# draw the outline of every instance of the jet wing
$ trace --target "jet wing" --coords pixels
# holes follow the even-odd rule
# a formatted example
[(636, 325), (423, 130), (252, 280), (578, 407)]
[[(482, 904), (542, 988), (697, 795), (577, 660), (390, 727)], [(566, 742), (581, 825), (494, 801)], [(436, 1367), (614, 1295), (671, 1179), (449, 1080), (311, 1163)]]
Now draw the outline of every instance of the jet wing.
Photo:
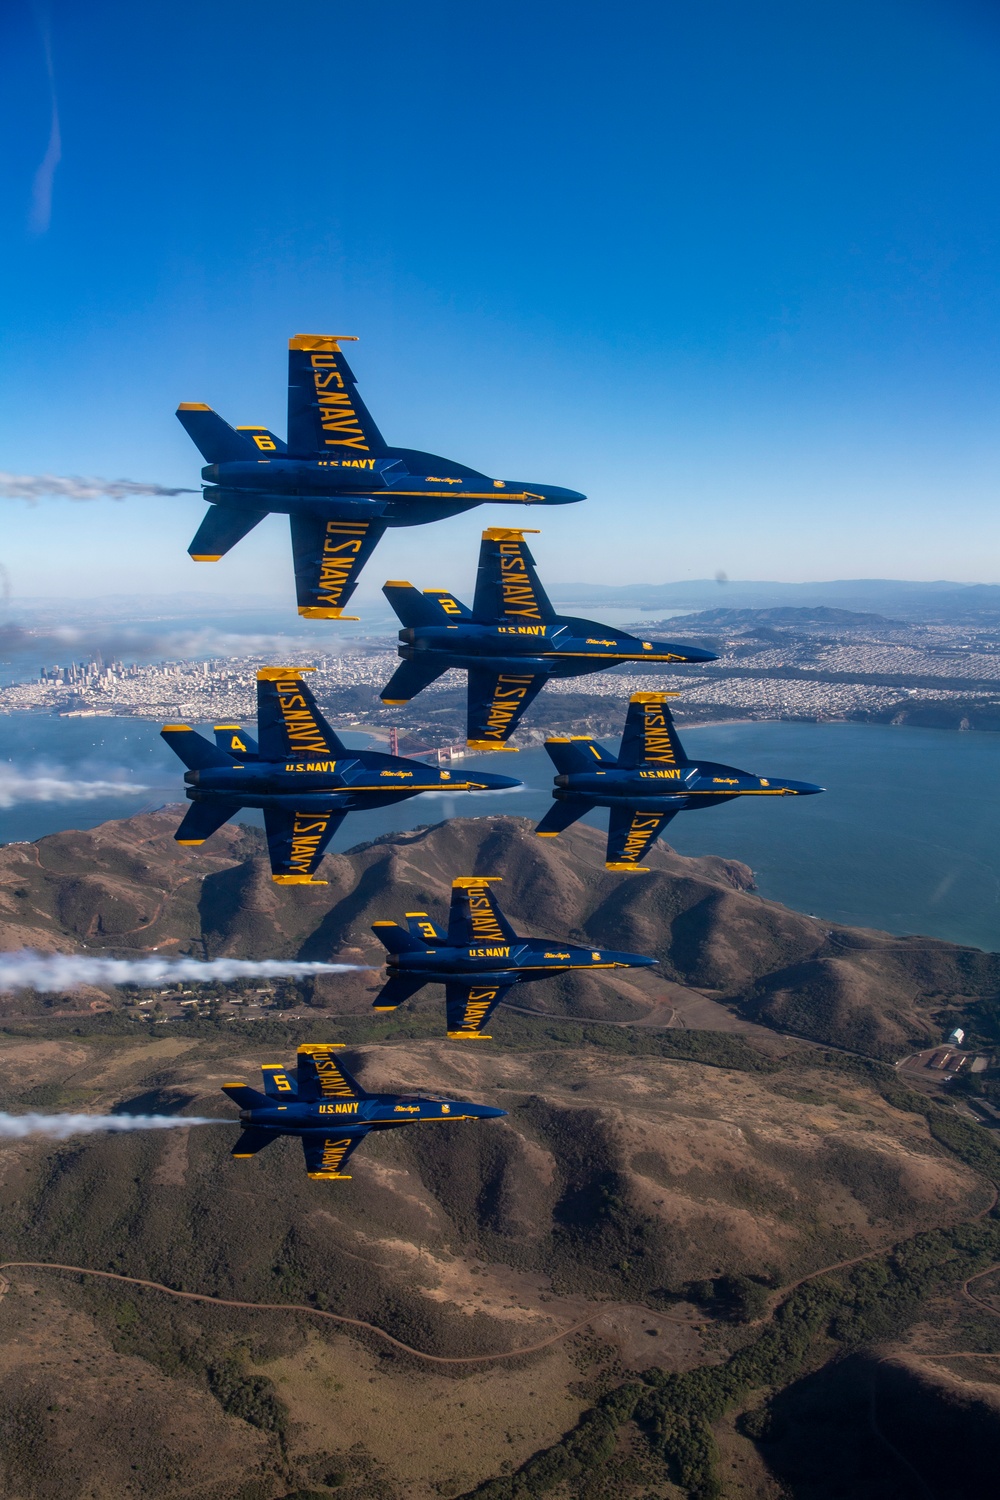
[(555, 621), (557, 616), (537, 577), (534, 561), (524, 540), (524, 531), (517, 529), (491, 528), (483, 531), (473, 609), (474, 618), (481, 621), (505, 620), (515, 624), (544, 626)]
[(273, 880), (280, 884), (327, 884), (312, 878), (331, 840), (347, 813), (337, 809), (301, 812), (288, 808), (271, 806), (264, 809), (264, 820)]
[(640, 862), (664, 829), (680, 809), (658, 813), (645, 812), (618, 807), (611, 809), (605, 867), (617, 870), (642, 870)]
[(535, 675), (496, 671), (486, 666), (470, 668), (468, 672), (467, 742), (472, 748), (485, 750), (501, 748), (518, 725), (526, 709), (548, 681), (548, 672)]
[(300, 761), (321, 761), (320, 769), (332, 772), (334, 759), (349, 757), (349, 752), (319, 710), (313, 695), (300, 676), (304, 669), (269, 667), (260, 669), (257, 674), (258, 733), (259, 737), (258, 758), (264, 762)]
[(495, 1009), (511, 987), (510, 985), (475, 985), (465, 981), (453, 980), (446, 984), (447, 1035), (451, 1039), (492, 1039), (480, 1029), (486, 1024)]
[(341, 1170), (354, 1150), (368, 1133), (368, 1129), (359, 1128), (350, 1135), (302, 1136), (306, 1168), (309, 1177), (313, 1179), (342, 1180), (351, 1180), (351, 1174), (346, 1174)]
[(619, 767), (629, 769), (648, 764), (660, 767), (686, 766), (690, 764), (681, 744), (670, 710), (666, 705), (669, 698), (678, 696), (672, 693), (651, 692), (633, 694), (630, 698), (624, 733), (618, 758)]
[(327, 619), (356, 618), (342, 615), (342, 611), (356, 588), (362, 569), (386, 530), (386, 524), (380, 520), (348, 519), (326, 519), (322, 516), (292, 514), (290, 523), (298, 612), (302, 617)]
[(516, 943), (520, 940), (499, 908), (489, 889), (489, 883), (499, 877), (460, 877), (453, 881), (447, 940), (448, 946), (461, 948), (484, 943)]
[(386, 444), (358, 392), (355, 377), (339, 345), (340, 341), (357, 341), (351, 336), (307, 335), (296, 335), (289, 341), (287, 438), (289, 451), (296, 455), (325, 457), (335, 466), (361, 458), (383, 457), (387, 452)]

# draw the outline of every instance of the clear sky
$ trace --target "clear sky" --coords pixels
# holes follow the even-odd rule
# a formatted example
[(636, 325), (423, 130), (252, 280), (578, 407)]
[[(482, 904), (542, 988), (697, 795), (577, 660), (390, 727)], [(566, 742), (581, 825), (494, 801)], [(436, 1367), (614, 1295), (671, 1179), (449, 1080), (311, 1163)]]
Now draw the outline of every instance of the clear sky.
[[(586, 0), (368, 0), (363, 5), (237, 0), (8, 0), (0, 9), (0, 282), (6, 338), (0, 371), (0, 470), (98, 475), (196, 486), (201, 461), (172, 414), (178, 400), (207, 400), (232, 422), (263, 422), (284, 433), (286, 338), (296, 332), (349, 332), (362, 392), (390, 442), (430, 449), (501, 476), (572, 486), (591, 496), (583, 505), (531, 514), (548, 579), (640, 582), (713, 576), (794, 580), (872, 576), (1000, 581), (998, 505), (1000, 18), (986, 0), (629, 0), (617, 6)], [(273, 517), (217, 565), (192, 564), (185, 550), (205, 507), (198, 496), (91, 503), (2, 501), (1, 555), (17, 595), (215, 588), (227, 596), (285, 595), (293, 587), (286, 521)], [(362, 598), (389, 576), (469, 590), (479, 528), (530, 517), (490, 506), (455, 521), (389, 535), (366, 572)]]

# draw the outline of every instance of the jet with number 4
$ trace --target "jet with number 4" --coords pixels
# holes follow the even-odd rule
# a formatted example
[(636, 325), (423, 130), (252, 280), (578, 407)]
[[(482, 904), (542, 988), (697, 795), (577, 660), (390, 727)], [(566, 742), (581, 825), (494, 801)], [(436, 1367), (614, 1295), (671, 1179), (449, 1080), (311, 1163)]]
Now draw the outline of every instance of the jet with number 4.
[(184, 776), (191, 805), (174, 837), (182, 845), (200, 845), (242, 808), (262, 809), (274, 882), (282, 884), (326, 884), (313, 878), (331, 839), (348, 812), (390, 805), (427, 791), (465, 792), (507, 789), (521, 785), (516, 779), (477, 771), (464, 774), (435, 768), (421, 761), (346, 747), (323, 717), (301, 677), (306, 668), (267, 667), (257, 672), (258, 743), (237, 725), (216, 725), (214, 745), (185, 724), (166, 724), (161, 735), (188, 768)]
[(444, 984), (446, 991), (447, 1036), (452, 1039), (491, 1039), (482, 1029), (511, 986), (545, 979), (568, 970), (590, 971), (653, 966), (658, 960), (636, 954), (516, 935), (488, 887), (501, 877), (465, 877), (454, 880), (447, 933), (441, 932), (425, 913), (407, 913), (407, 928), (389, 920), (373, 923), (373, 932), (388, 951), (388, 980), (373, 1004), (376, 1011), (392, 1011), (430, 982)]
[(825, 789), (815, 784), (761, 777), (719, 763), (692, 760), (685, 754), (666, 700), (678, 694), (640, 693), (631, 696), (623, 737), (617, 757), (588, 736), (552, 737), (544, 745), (556, 768), (554, 804), (534, 831), (541, 837), (555, 837), (591, 809), (604, 806), (610, 809), (606, 864), (612, 870), (646, 870), (640, 863), (668, 823), (680, 812), (715, 806), (738, 797), (778, 797), (812, 795)]
[(296, 1136), (302, 1139), (307, 1175), (314, 1180), (352, 1180), (343, 1169), (353, 1151), (368, 1134), (416, 1124), (502, 1117), (507, 1111), (466, 1101), (405, 1095), (368, 1093), (348, 1071), (334, 1051), (343, 1043), (300, 1045), (295, 1073), (276, 1065), (263, 1065), (263, 1094), (242, 1082), (227, 1083), (222, 1089), (239, 1107), (244, 1130), (230, 1154), (236, 1159), (249, 1159), (281, 1136)]
[(471, 610), (445, 589), (419, 590), (407, 581), (388, 581), (382, 590), (404, 628), (400, 631), (398, 652), (403, 661), (380, 695), (385, 704), (405, 704), (451, 667), (468, 671), (467, 744), (477, 750), (514, 750), (506, 743), (529, 705), (551, 677), (578, 677), (627, 662), (700, 663), (716, 660), (715, 654), (693, 646), (643, 640), (620, 630), (576, 617), (557, 615), (538, 579), (522, 530), (492, 528), (483, 532), (473, 606)]
[(366, 562), (387, 528), (419, 525), (456, 515), (485, 503), (548, 505), (582, 501), (586, 496), (570, 489), (493, 478), (452, 460), (415, 450), (388, 446), (362, 400), (340, 345), (354, 336), (297, 335), (289, 341), (287, 443), (260, 425), (233, 428), (204, 403), (181, 402), (176, 414), (205, 460), (203, 497), (212, 505), (187, 551), (195, 561), (217, 561), (271, 512), (289, 515), (299, 615), (311, 618), (357, 618), (342, 614)]

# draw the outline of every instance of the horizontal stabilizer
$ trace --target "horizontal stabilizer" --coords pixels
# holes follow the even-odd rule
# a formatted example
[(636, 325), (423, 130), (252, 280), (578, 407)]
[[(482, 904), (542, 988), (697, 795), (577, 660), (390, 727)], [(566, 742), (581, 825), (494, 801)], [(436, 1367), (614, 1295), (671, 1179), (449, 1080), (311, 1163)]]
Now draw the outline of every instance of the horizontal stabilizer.
[(191, 805), (174, 836), (176, 842), (183, 845), (201, 845), (233, 816), (237, 809), (232, 802), (198, 802)]
[(208, 464), (236, 461), (251, 461), (259, 457), (258, 449), (248, 436), (234, 429), (210, 407), (203, 403), (180, 403), (176, 413), (178, 419)]
[(251, 1127), (243, 1132), (232, 1149), (231, 1156), (236, 1159), (247, 1159), (258, 1153), (273, 1141), (277, 1137), (275, 1132), (255, 1127)]
[(383, 587), (383, 593), (403, 627), (437, 626), (457, 623), (461, 619), (472, 619), (471, 611), (447, 591), (437, 589), (421, 591), (408, 582), (388, 581)]
[(250, 508), (222, 506), (212, 503), (188, 549), (189, 555), (196, 561), (215, 561), (223, 556), (264, 518), (267, 512)]
[(535, 834), (541, 837), (555, 837), (593, 808), (593, 803), (582, 801), (560, 801), (554, 802), (535, 829)]
[(188, 769), (199, 770), (232, 766), (232, 758), (189, 726), (181, 724), (173, 724), (162, 727), (161, 736)]
[(304, 618), (357, 618), (341, 616), (343, 609), (354, 592), (362, 569), (384, 533), (386, 523), (376, 520), (332, 519), (311, 515), (291, 515), (290, 522), (298, 611)]
[(393, 1010), (410, 998), (422, 988), (427, 981), (420, 975), (392, 975), (385, 984), (373, 1003), (373, 1009), (381, 1011)]
[(408, 702), (447, 670), (447, 665), (442, 663), (429, 652), (427, 656), (401, 662), (388, 683), (380, 692), (382, 702), (389, 704), (400, 704)]
[(615, 767), (618, 761), (590, 737), (553, 737), (546, 740), (543, 745), (558, 773), (562, 775), (593, 771), (599, 767)]

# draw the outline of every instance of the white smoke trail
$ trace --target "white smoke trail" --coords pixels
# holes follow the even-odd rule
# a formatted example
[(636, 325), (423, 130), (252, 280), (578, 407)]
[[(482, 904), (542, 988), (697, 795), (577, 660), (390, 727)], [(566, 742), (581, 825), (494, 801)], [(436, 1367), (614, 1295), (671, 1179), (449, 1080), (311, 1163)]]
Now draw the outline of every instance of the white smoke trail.
[(118, 500), (134, 495), (171, 497), (181, 494), (196, 494), (200, 491), (184, 488), (170, 487), (125, 479), (111, 480), (95, 477), (40, 475), (21, 475), (0, 471), (0, 497), (26, 500), (33, 504), (43, 497), (58, 497), (81, 501), (109, 498)]
[(150, 791), (149, 786), (118, 780), (98, 780), (88, 781), (71, 778), (56, 768), (36, 775), (27, 775), (10, 766), (0, 765), (0, 809), (7, 809), (24, 803), (89, 801), (108, 796), (139, 794)]
[(102, 1132), (131, 1132), (148, 1129), (167, 1129), (203, 1125), (236, 1123), (222, 1118), (150, 1115), (115, 1115), (105, 1116), (74, 1113), (47, 1115), (36, 1113), (17, 1115), (0, 1113), (0, 1139), (16, 1139), (36, 1135), (62, 1140), (77, 1134), (92, 1134)]
[(43, 48), (49, 86), (51, 111), (49, 138), (45, 154), (36, 172), (33, 183), (32, 200), (28, 218), (28, 227), (31, 234), (40, 235), (47, 231), (51, 220), (52, 192), (56, 169), (61, 159), (61, 138), (51, 43), (49, 8), (38, 3), (36, 11)]
[(124, 960), (65, 954), (42, 954), (26, 949), (0, 954), (0, 991), (29, 988), (44, 992), (59, 991), (83, 985), (130, 985), (148, 987), (179, 982), (226, 982), (248, 978), (296, 978), (367, 971), (373, 966), (274, 960), (252, 961), (226, 958), (209, 961), (179, 958), (153, 957), (134, 960)]

